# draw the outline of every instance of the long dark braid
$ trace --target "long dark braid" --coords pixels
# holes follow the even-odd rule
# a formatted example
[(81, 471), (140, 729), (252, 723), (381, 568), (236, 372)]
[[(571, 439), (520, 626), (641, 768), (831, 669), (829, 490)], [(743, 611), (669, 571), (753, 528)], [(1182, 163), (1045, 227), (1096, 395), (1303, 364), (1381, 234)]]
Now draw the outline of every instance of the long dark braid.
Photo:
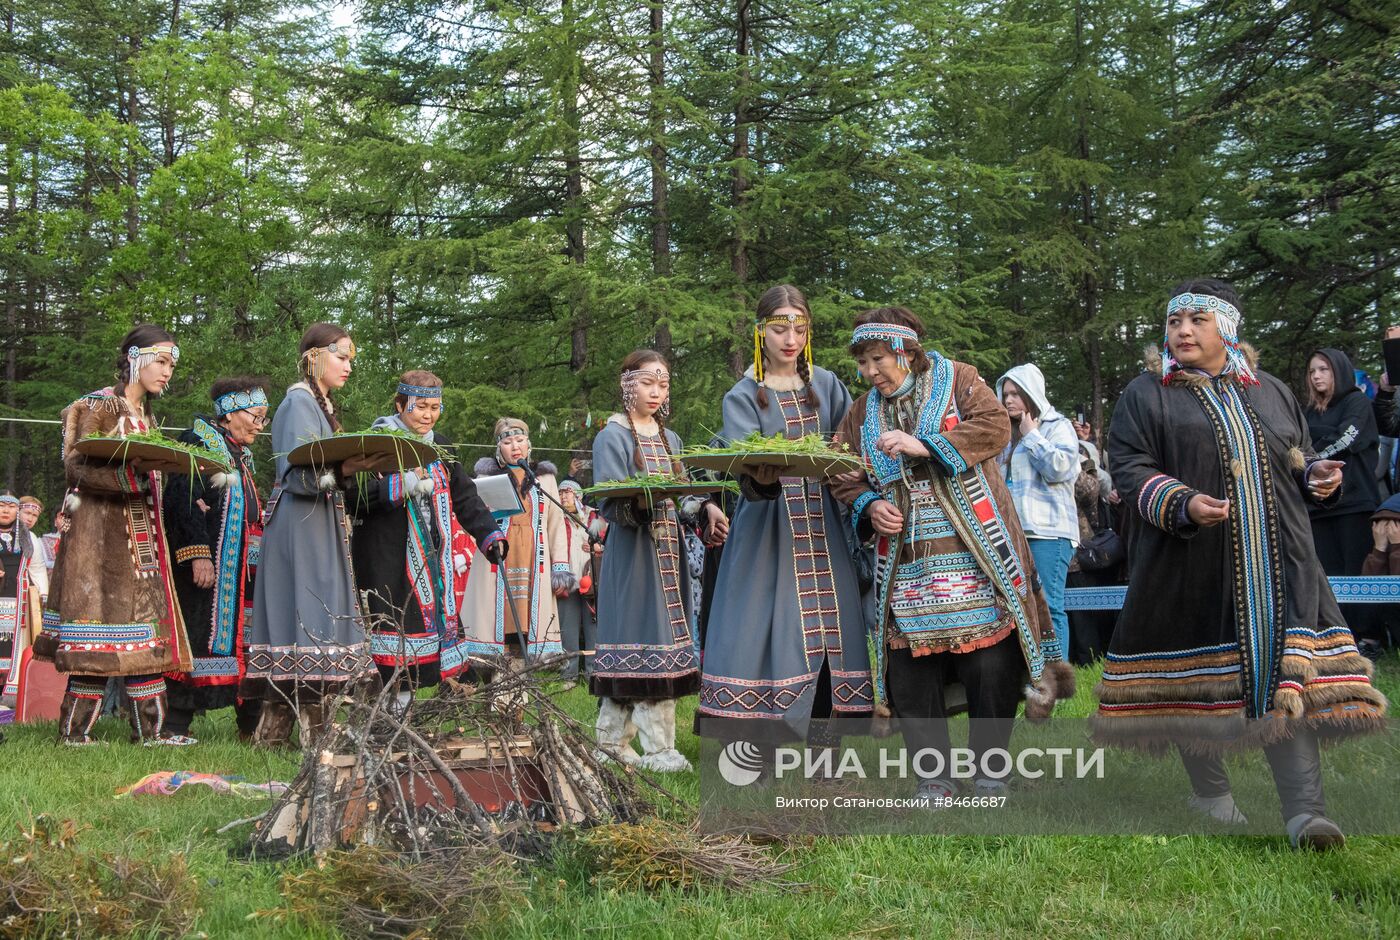
[(319, 384), (310, 374), (309, 360), (303, 369), (302, 373), (319, 407), (331, 428), (333, 433), (338, 433), (342, 427), (333, 410), (334, 400), (327, 394), (322, 392)]
[(805, 402), (809, 407), (816, 409), (820, 407), (820, 400), (813, 384), (810, 364), (805, 355), (799, 355), (797, 362), (797, 373), (806, 386), (806, 392)]
[(624, 406), (624, 414), (627, 420), (629, 429), (633, 439), (634, 445), (634, 464), (637, 470), (643, 473), (647, 472), (646, 463), (641, 449), (640, 438), (635, 425), (631, 411)]

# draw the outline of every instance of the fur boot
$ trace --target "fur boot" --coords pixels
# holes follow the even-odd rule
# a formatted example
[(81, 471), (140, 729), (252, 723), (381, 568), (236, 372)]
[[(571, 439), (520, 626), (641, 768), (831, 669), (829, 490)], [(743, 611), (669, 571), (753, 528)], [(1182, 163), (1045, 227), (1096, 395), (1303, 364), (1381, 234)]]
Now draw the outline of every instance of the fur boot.
[(636, 765), (640, 758), (630, 744), (638, 730), (633, 721), (633, 706), (621, 704), (610, 698), (604, 697), (601, 701), (595, 732), (598, 748), (594, 755), (603, 760), (615, 760), (626, 765)]
[(90, 735), (101, 709), (105, 684), (88, 687), (79, 680), (70, 678), (68, 688), (61, 702), (59, 720), (59, 740), (62, 745), (79, 746), (95, 743)]
[(644, 754), (638, 764), (642, 769), (663, 773), (687, 771), (692, 769), (691, 764), (675, 747), (676, 723), (675, 715), (676, 699), (640, 702), (635, 705), (633, 715)]

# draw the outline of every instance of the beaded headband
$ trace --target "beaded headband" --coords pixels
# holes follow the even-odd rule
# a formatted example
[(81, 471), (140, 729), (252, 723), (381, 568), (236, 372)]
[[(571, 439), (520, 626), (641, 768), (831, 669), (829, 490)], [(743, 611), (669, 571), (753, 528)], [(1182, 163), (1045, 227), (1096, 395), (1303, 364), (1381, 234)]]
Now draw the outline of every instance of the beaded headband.
[[(1186, 292), (1171, 298), (1167, 306), (1167, 318), (1183, 310), (1202, 310), (1214, 312), (1217, 329), (1224, 343), (1229, 366), (1245, 385), (1259, 385), (1258, 379), (1240, 347), (1238, 336), (1238, 329), (1243, 317), (1236, 307), (1223, 299), (1207, 294)], [(1162, 351), (1162, 372), (1164, 383), (1173, 372), (1180, 369), (1181, 365), (1172, 355), (1164, 332)]]
[(496, 437), (496, 441), (498, 444), (512, 437), (528, 437), (528, 430), (518, 427), (509, 427), (502, 430)]
[(168, 353), (171, 357), (173, 363), (178, 363), (180, 352), (178, 345), (170, 344), (161, 344), (148, 347), (138, 347), (134, 345), (127, 348), (128, 375), (127, 383), (135, 383), (140, 370), (151, 363), (162, 353)]
[(776, 314), (757, 320), (754, 329), (754, 364), (756, 381), (761, 385), (764, 380), (763, 353), (763, 338), (767, 325), (778, 325), (793, 326), (800, 322), (804, 322), (809, 326), (804, 352), (809, 368), (813, 362), (811, 343), (811, 315), (794, 312), (780, 315)]
[(261, 386), (248, 390), (229, 392), (216, 399), (214, 403), (214, 410), (217, 417), (225, 416), (232, 413), (257, 407), (267, 407), (269, 403), (265, 390)]
[(570, 479), (566, 479), (558, 483), (558, 488), (561, 492), (565, 490), (573, 490), (582, 493), (582, 487), (577, 481)]
[[(321, 357), (322, 353), (340, 354), (339, 339), (335, 342), (322, 347), (312, 347), (301, 354), (301, 359), (307, 362), (309, 375), (312, 380), (319, 380), (324, 373), (324, 364)], [(357, 355), (357, 350), (353, 341), (349, 336), (345, 337), (349, 344), (347, 358), (353, 361)]]
[[(671, 379), (669, 370), (659, 367), (649, 369), (643, 368), (624, 371), (621, 375), (620, 380), (623, 396), (624, 411), (632, 411), (636, 402), (636, 389), (642, 377), (652, 377), (659, 381)], [(658, 414), (663, 418), (669, 417), (670, 411), (670, 400), (668, 396), (658, 409)]]
[(18, 498), (9, 494), (0, 494), (0, 503), (18, 506), (20, 503)]
[(904, 343), (909, 342), (918, 342), (919, 337), (916, 331), (911, 328), (889, 323), (866, 323), (856, 327), (852, 334), (851, 345), (877, 340), (886, 342), (894, 352), (899, 366), (905, 369), (909, 368)]
[(441, 386), (434, 387), (418, 386), (400, 382), (397, 386), (397, 394), (410, 397), (435, 399), (443, 397), (443, 390)]

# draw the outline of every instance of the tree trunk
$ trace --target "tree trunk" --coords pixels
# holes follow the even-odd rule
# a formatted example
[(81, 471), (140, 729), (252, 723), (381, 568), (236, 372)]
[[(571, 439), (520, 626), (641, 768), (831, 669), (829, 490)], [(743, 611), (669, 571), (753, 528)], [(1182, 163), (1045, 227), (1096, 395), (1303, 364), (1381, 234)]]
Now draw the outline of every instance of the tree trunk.
[[(750, 27), (751, 0), (738, 0), (736, 34), (736, 49), (738, 64), (733, 143), (731, 155), (732, 169), (731, 190), (734, 221), (731, 249), (731, 262), (737, 300), (741, 309), (748, 308), (746, 287), (749, 277), (749, 258), (744, 216), (748, 185), (746, 165), (750, 155), (749, 149), (750, 119), (749, 114), (751, 34)], [(749, 317), (741, 316), (736, 320), (734, 345), (731, 354), (731, 370), (735, 378), (742, 376), (751, 348), (749, 340)]]
[[(650, 55), (649, 76), (649, 118), (651, 173), (651, 208), (652, 212), (651, 245), (653, 277), (659, 279), (669, 278), (671, 270), (668, 198), (668, 157), (665, 139), (666, 123), (665, 103), (663, 99), (665, 87), (664, 0), (652, 0), (650, 7), (650, 26), (648, 42)], [(662, 321), (659, 314), (654, 323), (654, 341), (656, 349), (669, 360), (672, 352), (672, 335), (668, 324)]]

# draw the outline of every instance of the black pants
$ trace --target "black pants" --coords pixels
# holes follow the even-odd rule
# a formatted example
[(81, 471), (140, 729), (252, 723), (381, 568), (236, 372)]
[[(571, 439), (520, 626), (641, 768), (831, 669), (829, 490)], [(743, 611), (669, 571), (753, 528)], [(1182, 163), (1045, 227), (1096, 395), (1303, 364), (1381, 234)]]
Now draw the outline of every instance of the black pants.
[(915, 657), (906, 649), (888, 651), (888, 690), (913, 766), (929, 769), (933, 760), (913, 761), (913, 754), (925, 748), (943, 754), (943, 766), (948, 768), (951, 747), (945, 698), (945, 683), (954, 677), (966, 689), (970, 718), (970, 747), (979, 766), (986, 751), (1008, 748), (1025, 669), (1025, 663), (1015, 631), (995, 645), (965, 653), (939, 653)]
[[(1285, 822), (1300, 814), (1325, 815), (1319, 748), (1316, 736), (1310, 731), (1300, 730), (1291, 737), (1265, 747), (1264, 751), (1270, 765), (1281, 801), (1283, 818)], [(1230, 784), (1223, 761), (1219, 758), (1181, 753), (1194, 794), (1203, 797), (1221, 796), (1230, 792)]]
[[(1070, 650), (1065, 651), (1069, 661), (1075, 665), (1087, 665), (1104, 656), (1108, 647), (1115, 626), (1117, 610), (1078, 610), (1068, 612), (1070, 628)], [(1067, 579), (1067, 588), (1112, 586), (1117, 583), (1117, 566), (1107, 570), (1091, 571), (1071, 571)]]
[[(1370, 523), (1370, 511), (1312, 518), (1311, 524), (1316, 552), (1321, 565), (1328, 576), (1356, 576), (1361, 574), (1363, 564), (1373, 545)], [(1379, 605), (1343, 604), (1340, 609), (1355, 637), (1383, 643), (1385, 639), (1384, 619)]]
[[(245, 699), (234, 706), (236, 724), (238, 731), (251, 736), (257, 729), (261, 712), (261, 700)], [(189, 735), (191, 724), (197, 713), (196, 709), (169, 706), (163, 728), (171, 734)]]

